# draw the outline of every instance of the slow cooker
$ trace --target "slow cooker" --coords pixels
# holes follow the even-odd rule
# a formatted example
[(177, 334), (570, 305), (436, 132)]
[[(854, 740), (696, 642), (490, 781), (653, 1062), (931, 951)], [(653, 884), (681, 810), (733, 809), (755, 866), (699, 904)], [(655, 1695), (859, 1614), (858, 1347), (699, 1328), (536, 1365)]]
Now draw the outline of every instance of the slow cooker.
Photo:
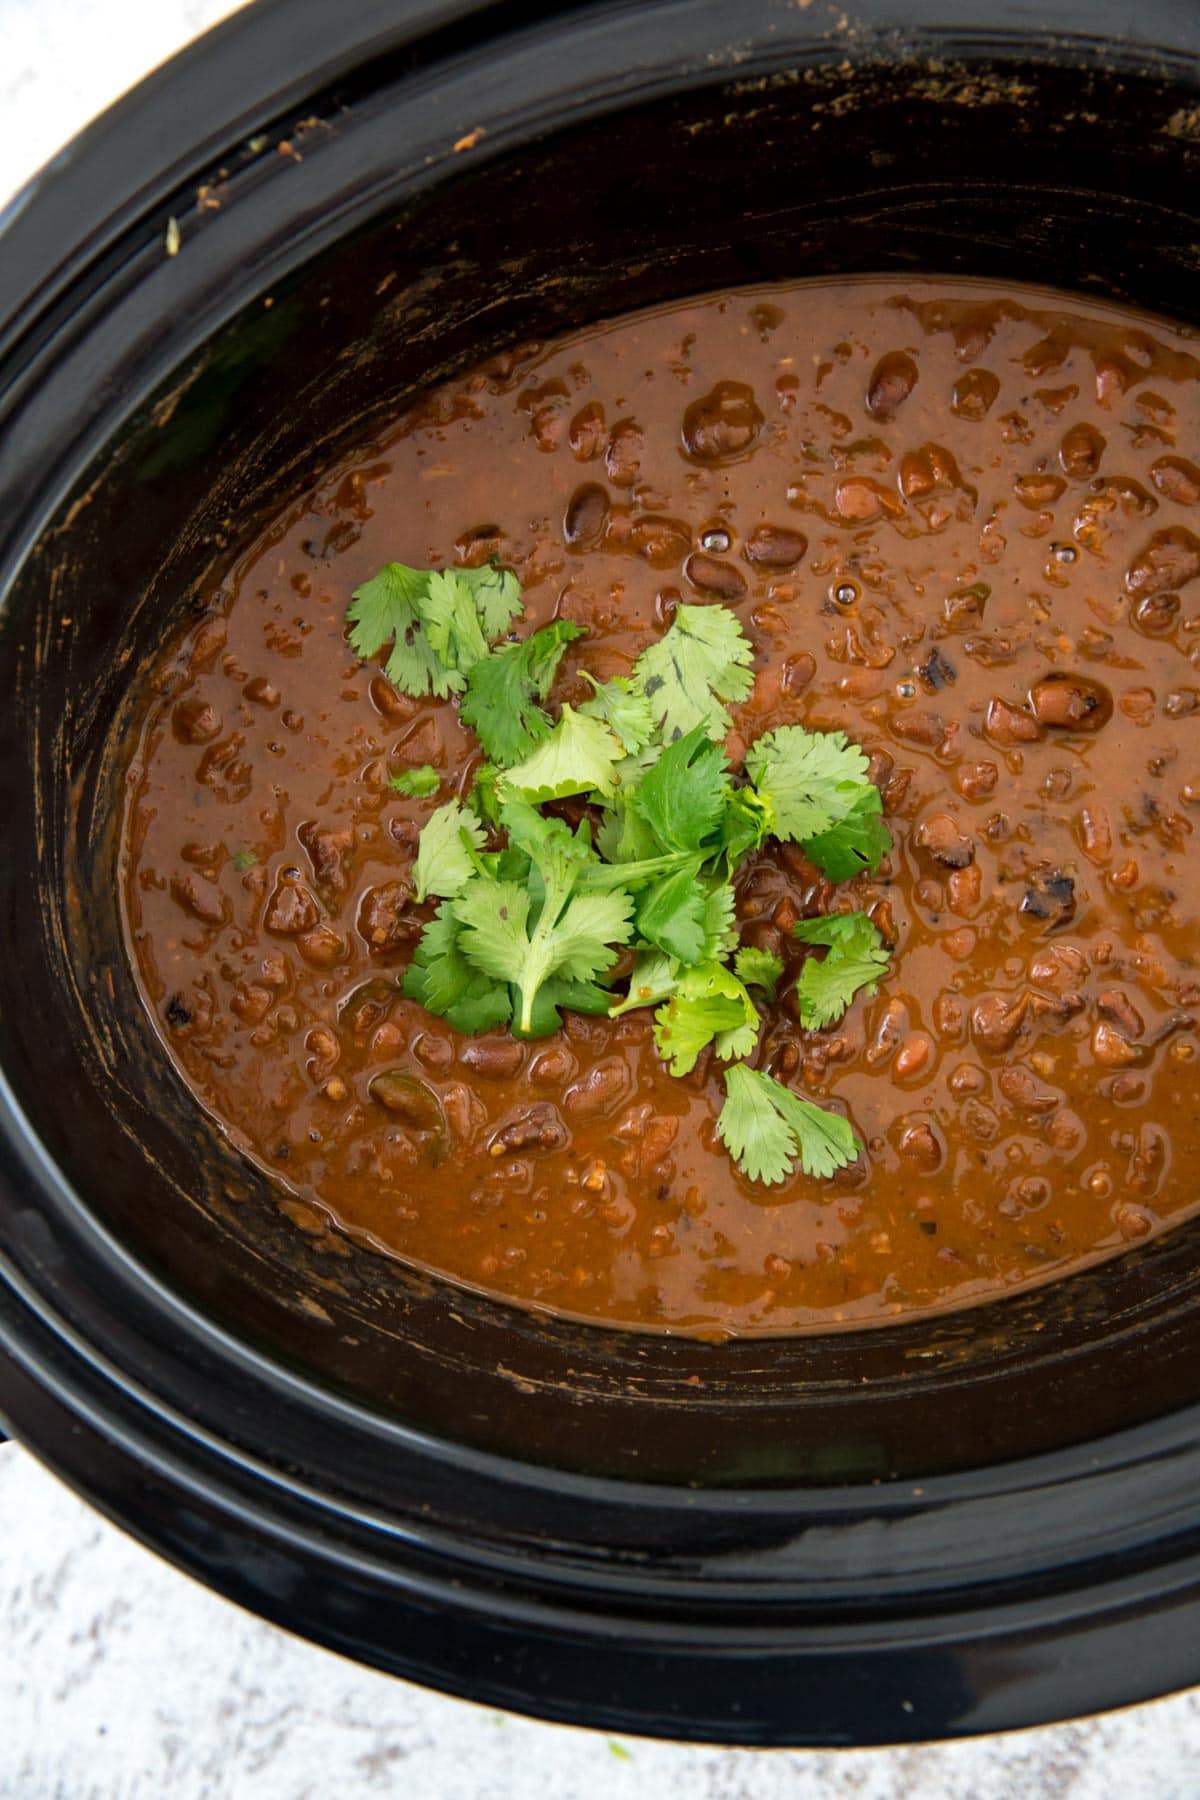
[(10, 1431), (111, 1518), (209, 1585), (289, 1629), (380, 1668), (503, 1707), (624, 1731), (748, 1744), (866, 1744), (996, 1730), (1136, 1701), (1200, 1679), (1200, 1220), (1058, 1283), (958, 1313), (861, 1331), (718, 1343), (581, 1326), (496, 1304), (356, 1248), (333, 1270), (187, 1093), (158, 1048), (121, 949), (114, 869), (123, 741), (134, 678), (210, 573), (338, 452), (427, 386), (509, 343), (724, 284), (839, 272), (911, 270), (1014, 278), (1111, 297), (1200, 325), (1200, 12), (1171, 0), (559, 0), (256, 1), (121, 100), (8, 207), (0, 241), (0, 1224), (0, 1411)]

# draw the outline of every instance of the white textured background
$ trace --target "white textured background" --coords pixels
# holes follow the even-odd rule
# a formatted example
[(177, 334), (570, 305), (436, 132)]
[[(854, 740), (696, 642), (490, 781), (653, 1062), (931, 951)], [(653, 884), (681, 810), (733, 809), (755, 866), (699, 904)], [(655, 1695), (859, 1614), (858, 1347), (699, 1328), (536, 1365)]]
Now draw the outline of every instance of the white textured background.
[[(1192, 1800), (1200, 1798), (1200, 1695), (1193, 1693), (1094, 1721), (944, 1747), (849, 1753), (731, 1752), (607, 1738), (496, 1714), (368, 1673), (254, 1620), (180, 1576), (100, 1520), (14, 1446), (0, 1450), (0, 1795), (5, 1800), (310, 1800), (400, 1794), (420, 1800), (910, 1800)], [(218, 0), (0, 0), (0, 202), (84, 122), (151, 66), (233, 8)]]

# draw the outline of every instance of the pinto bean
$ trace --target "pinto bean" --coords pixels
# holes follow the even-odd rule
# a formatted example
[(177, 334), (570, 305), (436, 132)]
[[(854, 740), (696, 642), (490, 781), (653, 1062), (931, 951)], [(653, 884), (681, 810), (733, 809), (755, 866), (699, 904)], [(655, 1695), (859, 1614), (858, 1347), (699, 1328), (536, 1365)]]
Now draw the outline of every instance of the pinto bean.
[(563, 1086), (572, 1079), (578, 1067), (576, 1059), (565, 1046), (553, 1046), (540, 1052), (529, 1066), (529, 1082), (539, 1086)]
[(749, 386), (739, 381), (721, 380), (707, 394), (689, 405), (684, 415), (682, 433), (684, 449), (699, 462), (718, 463), (745, 453), (755, 441), (764, 424), (764, 417)]
[(892, 351), (880, 358), (873, 371), (868, 387), (865, 405), (872, 417), (883, 423), (890, 422), (916, 387), (919, 377), (918, 367), (914, 359), (904, 351)]
[(993, 697), (988, 705), (985, 721), (985, 732), (990, 739), (1004, 749), (1039, 741), (1042, 735), (1042, 728), (1038, 720), (1010, 705), (998, 697)]
[(1129, 996), (1119, 989), (1107, 988), (1097, 994), (1096, 1005), (1101, 1017), (1110, 1023), (1121, 1036), (1129, 1040), (1142, 1039), (1145, 1034), (1145, 1022)]
[(938, 812), (921, 823), (915, 835), (916, 844), (928, 854), (933, 861), (949, 869), (962, 870), (975, 860), (975, 849), (973, 841), (948, 814)]
[(804, 533), (793, 529), (764, 523), (755, 528), (745, 542), (743, 549), (744, 557), (752, 564), (770, 569), (786, 569), (794, 567), (803, 560), (808, 548), (808, 540)]
[(733, 564), (700, 552), (696, 552), (687, 557), (683, 571), (686, 579), (701, 592), (726, 601), (736, 601), (746, 593), (746, 582)]
[(1200, 501), (1200, 468), (1186, 459), (1178, 456), (1163, 456), (1152, 465), (1149, 472), (1151, 482), (1164, 497), (1180, 505), (1191, 506)]
[(1154, 533), (1130, 563), (1125, 576), (1126, 588), (1135, 598), (1178, 590), (1200, 575), (1200, 539), (1184, 526), (1171, 526)]
[(644, 443), (642, 428), (632, 419), (617, 421), (610, 432), (605, 452), (605, 465), (610, 480), (615, 487), (626, 488), (633, 486), (639, 473)]
[(1113, 708), (1112, 696), (1104, 685), (1087, 677), (1053, 671), (1039, 679), (1030, 689), (1029, 700), (1039, 724), (1049, 729), (1091, 733), (1100, 729), (1111, 719)]
[(563, 1101), (565, 1110), (575, 1116), (594, 1116), (611, 1112), (628, 1097), (631, 1087), (629, 1072), (624, 1060), (618, 1057), (600, 1059), (566, 1090)]
[(469, 1040), (459, 1052), (459, 1062), (477, 1078), (490, 1081), (514, 1080), (520, 1072), (525, 1060), (525, 1047), (520, 1041), (511, 1037), (482, 1037)]
[(1037, 1116), (1051, 1113), (1061, 1104), (1061, 1095), (1041, 1085), (1031, 1071), (1022, 1064), (1014, 1064), (1001, 1069), (997, 1077), (997, 1085), (1002, 1095), (1021, 1112)]
[(980, 368), (968, 369), (953, 385), (951, 400), (951, 409), (956, 415), (967, 420), (978, 421), (985, 417), (999, 396), (1000, 382), (992, 371)]
[(283, 871), (279, 876), (268, 902), (263, 922), (266, 929), (279, 935), (292, 936), (311, 930), (320, 922), (320, 910), (314, 896), (295, 874)]
[(1014, 996), (997, 993), (986, 995), (976, 1002), (971, 1013), (972, 1035), (981, 1048), (994, 1055), (1004, 1055), (1014, 1046), (1024, 1027), (1030, 1010), (1029, 995)]
[(944, 1160), (945, 1150), (934, 1125), (926, 1119), (917, 1119), (906, 1123), (902, 1121), (899, 1148), (901, 1156), (927, 1174), (937, 1170)]
[(1101, 465), (1106, 443), (1102, 434), (1088, 423), (1079, 423), (1068, 429), (1061, 439), (1059, 457), (1065, 473), (1073, 480), (1086, 480), (1096, 475)]
[(610, 504), (607, 491), (597, 483), (585, 483), (575, 489), (567, 505), (563, 520), (563, 538), (572, 549), (584, 549), (594, 546), (602, 540), (610, 515)]

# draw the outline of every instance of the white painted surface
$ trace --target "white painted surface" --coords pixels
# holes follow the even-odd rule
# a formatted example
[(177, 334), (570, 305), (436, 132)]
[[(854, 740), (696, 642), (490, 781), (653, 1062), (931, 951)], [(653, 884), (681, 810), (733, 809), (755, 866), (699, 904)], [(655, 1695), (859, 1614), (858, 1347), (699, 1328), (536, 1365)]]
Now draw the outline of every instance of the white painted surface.
[[(19, 1449), (0, 1450), (0, 1797), (7, 1800), (313, 1800), (403, 1793), (415, 1800), (909, 1800), (1195, 1800), (1200, 1794), (1200, 1694), (1194, 1693), (1098, 1720), (958, 1745), (856, 1753), (753, 1753), (609, 1739), (496, 1714), (364, 1671), (256, 1621), (174, 1572), (90, 1512)], [(233, 9), (223, 0), (0, 0), (0, 201), (109, 100), (194, 34)]]

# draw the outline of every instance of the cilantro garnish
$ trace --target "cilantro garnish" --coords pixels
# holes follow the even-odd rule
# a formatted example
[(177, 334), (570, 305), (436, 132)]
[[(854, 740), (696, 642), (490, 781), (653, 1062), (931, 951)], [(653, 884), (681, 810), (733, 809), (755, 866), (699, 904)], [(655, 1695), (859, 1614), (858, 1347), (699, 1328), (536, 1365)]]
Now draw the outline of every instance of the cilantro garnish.
[(726, 1060), (751, 1054), (757, 1042), (760, 1016), (743, 983), (726, 965), (713, 961), (688, 970), (678, 981), (671, 997), (655, 1013), (655, 1041), (661, 1055), (668, 1061), (672, 1075), (681, 1076), (691, 1071), (702, 1049), (712, 1041), (717, 1055)]
[(467, 676), (467, 689), (460, 706), (460, 718), (475, 731), (490, 761), (503, 769), (521, 761), (551, 734), (554, 722), (538, 703), (546, 698), (567, 643), (586, 634), (582, 626), (566, 621), (558, 621), (534, 633), (523, 642), (504, 645), (475, 663)]
[[(523, 610), (517, 577), (503, 569), (421, 571), (393, 562), (355, 592), (349, 612), (351, 646), (364, 658), (387, 651), (387, 677), (410, 695), (457, 696), (461, 720), (476, 733), (485, 754), (463, 796), (434, 809), (421, 832), (413, 872), (414, 900), (439, 899), (402, 981), (404, 993), (466, 1034), (506, 1026), (524, 1038), (559, 1030), (564, 1010), (610, 1015), (652, 1007), (655, 1045), (674, 1076), (687, 1075), (706, 1049), (730, 1066), (717, 1133), (750, 1180), (782, 1182), (795, 1165), (822, 1180), (855, 1158), (859, 1148), (848, 1123), (750, 1064), (758, 1054), (762, 1006), (774, 1003), (786, 972), (783, 957), (739, 942), (733, 878), (741, 862), (772, 839), (791, 839), (834, 881), (875, 869), (892, 846), (865, 754), (842, 735), (781, 726), (749, 745), (745, 777), (732, 772), (720, 740), (733, 725), (728, 709), (751, 694), (753, 650), (734, 614), (722, 605), (680, 605), (669, 630), (641, 654), (629, 676), (600, 681), (581, 671), (593, 692), (577, 707), (550, 699), (563, 652), (583, 628), (558, 620), (519, 640), (511, 631)], [(802, 1025), (812, 1030), (837, 1021), (857, 993), (874, 993), (888, 961), (880, 934), (864, 913), (844, 913), (800, 922), (793, 936), (825, 953), (806, 956), (794, 981)], [(436, 795), (442, 777), (427, 765), (390, 778), (393, 789), (412, 798)], [(613, 970), (624, 945), (633, 953), (626, 986)]]
[(615, 767), (621, 756), (621, 745), (606, 725), (564, 704), (557, 725), (530, 754), (504, 774), (497, 787), (502, 799), (516, 795), (537, 804), (580, 794), (596, 793), (604, 796), (613, 792)]
[(441, 778), (438, 771), (432, 765), (426, 764), (389, 777), (389, 784), (395, 791), (406, 797), (426, 798), (436, 793), (440, 785)]
[(633, 673), (633, 689), (649, 702), (653, 724), (664, 742), (670, 743), (700, 726), (709, 737), (723, 737), (733, 724), (725, 704), (743, 701), (750, 695), (754, 678), (748, 666), (754, 653), (735, 615), (722, 605), (680, 605), (666, 634), (640, 654)]
[(811, 733), (798, 726), (784, 726), (758, 739), (747, 751), (747, 771), (760, 799), (764, 802), (771, 835), (802, 842), (828, 830), (847, 816), (855, 799), (868, 780), (868, 761), (860, 747), (849, 743), (842, 732)]
[(868, 782), (856, 795), (849, 810), (838, 823), (805, 843), (805, 852), (831, 880), (844, 882), (864, 871), (874, 872), (892, 847), (892, 838), (882, 819), (882, 802), (877, 788)]
[(770, 1001), (776, 1000), (778, 984), (784, 972), (784, 961), (775, 953), (745, 945), (737, 951), (734, 961), (735, 970), (739, 978), (748, 987), (759, 987)]
[(654, 729), (650, 703), (645, 694), (637, 690), (632, 680), (617, 676), (599, 684), (584, 670), (585, 677), (594, 689), (593, 697), (578, 708), (583, 715), (601, 719), (619, 739), (627, 755), (641, 750), (651, 739)]
[(825, 958), (807, 958), (796, 985), (802, 1025), (811, 1030), (837, 1022), (860, 991), (872, 996), (887, 966), (888, 953), (877, 927), (864, 913), (855, 912), (799, 921), (793, 928), (793, 935), (804, 943), (827, 946)]
[(824, 1180), (854, 1160), (860, 1149), (847, 1120), (797, 1095), (771, 1076), (741, 1063), (725, 1072), (726, 1099), (718, 1118), (717, 1133), (750, 1179), (773, 1185), (787, 1179), (797, 1156), (805, 1175)]
[(432, 895), (450, 899), (461, 890), (475, 869), (471, 851), (482, 848), (487, 836), (475, 817), (457, 801), (452, 801), (435, 810), (422, 830), (413, 874), (415, 898), (420, 901)]
[(579, 986), (590, 997), (597, 976), (605, 972), (617, 958), (615, 946), (627, 942), (631, 934), (632, 896), (620, 887), (608, 892), (575, 892), (580, 869), (592, 852), (583, 826), (574, 835), (562, 820), (541, 817), (531, 806), (519, 805), (502, 809), (501, 819), (536, 880), (499, 879), (483, 869), (459, 890), (450, 908), (461, 929), (458, 948), (485, 975), (514, 989), (514, 1029), (523, 1035), (540, 1035), (536, 1003), (540, 989), (553, 978)]
[(641, 778), (633, 791), (633, 802), (665, 849), (700, 852), (703, 846), (711, 844), (721, 819), (729, 781), (724, 751), (698, 726), (667, 747)]

